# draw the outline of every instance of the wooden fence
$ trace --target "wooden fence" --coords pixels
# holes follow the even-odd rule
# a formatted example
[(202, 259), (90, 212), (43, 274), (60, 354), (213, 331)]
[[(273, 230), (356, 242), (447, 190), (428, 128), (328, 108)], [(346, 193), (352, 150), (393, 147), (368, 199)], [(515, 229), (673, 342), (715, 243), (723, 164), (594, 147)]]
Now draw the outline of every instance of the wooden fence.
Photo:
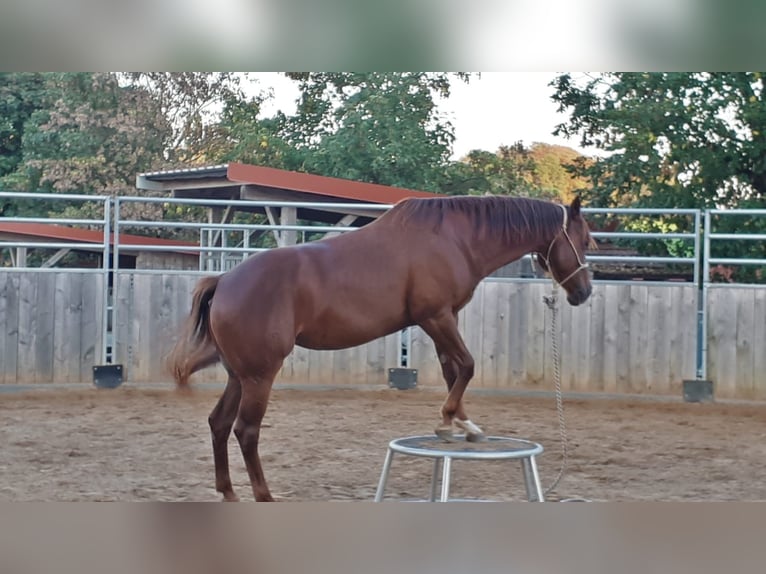
[[(585, 305), (575, 308), (566, 303), (560, 290), (559, 314), (562, 385), (565, 390), (622, 393), (653, 393), (680, 396), (682, 381), (696, 377), (697, 288), (689, 284), (595, 283), (593, 295)], [(92, 382), (91, 366), (98, 363), (101, 340), (101, 300), (102, 276), (96, 273), (22, 272), (0, 272), (0, 383)], [(477, 363), (472, 388), (552, 390), (553, 386), (550, 311), (542, 301), (550, 291), (550, 282), (486, 281), (479, 285), (472, 301), (460, 314), (461, 332)], [(134, 382), (168, 381), (163, 362), (189, 309), (197, 275), (119, 273), (114, 284), (114, 361), (124, 365), (127, 379)], [(716, 397), (766, 398), (766, 288), (755, 287), (710, 286), (708, 293), (708, 375), (716, 384)], [(285, 362), (278, 382), (309, 384), (387, 384), (387, 368), (399, 366), (398, 335), (393, 335), (356, 348), (337, 352), (320, 352), (297, 349)], [(418, 386), (443, 387), (439, 366), (431, 341), (417, 328), (413, 328), (409, 366), (418, 370)], [(197, 381), (225, 381), (225, 373), (219, 366), (195, 375)]]
[(712, 285), (708, 287), (708, 330), (707, 334), (708, 354), (708, 378), (714, 381), (716, 396), (749, 399), (766, 399), (766, 286), (755, 287)]
[(0, 383), (67, 383), (92, 381), (92, 367), (99, 362), (102, 338), (102, 298), (103, 276), (94, 273), (42, 272), (0, 272)]
[[(560, 348), (563, 386), (566, 390), (679, 394), (682, 380), (695, 377), (697, 291), (692, 285), (597, 284), (589, 302), (575, 309), (565, 303), (563, 290), (559, 301)], [(552, 389), (552, 342), (549, 329), (551, 312), (542, 301), (551, 288), (548, 282), (485, 281), (477, 289), (473, 299), (460, 315), (461, 332), (476, 361), (475, 387), (506, 389)], [(190, 295), (197, 276), (121, 274), (116, 283), (116, 361), (124, 363), (130, 380), (145, 382), (167, 379), (162, 363), (191, 304)], [(362, 346), (336, 352), (297, 350), (286, 360), (278, 381), (292, 383), (339, 384), (386, 384), (388, 368), (398, 366), (398, 336), (393, 335)], [(419, 386), (443, 386), (438, 360), (430, 340), (419, 328), (413, 328), (410, 367), (417, 369)], [(226, 380), (221, 368), (199, 373), (198, 381)]]

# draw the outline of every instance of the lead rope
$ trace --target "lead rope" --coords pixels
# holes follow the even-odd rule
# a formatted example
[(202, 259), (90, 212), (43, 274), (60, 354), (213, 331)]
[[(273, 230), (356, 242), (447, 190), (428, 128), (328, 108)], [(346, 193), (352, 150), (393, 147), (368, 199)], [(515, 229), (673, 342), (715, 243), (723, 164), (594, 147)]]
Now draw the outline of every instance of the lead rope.
[(546, 496), (556, 488), (566, 471), (568, 464), (568, 439), (564, 414), (562, 396), (560, 370), (560, 357), (558, 341), (557, 318), (557, 311), (558, 285), (554, 280), (552, 283), (551, 295), (542, 297), (545, 303), (551, 311), (551, 325), (550, 330), (553, 355), (553, 365), (554, 375), (555, 395), (559, 426), (559, 431), (562, 454), (562, 464), (558, 474), (553, 482), (545, 491)]

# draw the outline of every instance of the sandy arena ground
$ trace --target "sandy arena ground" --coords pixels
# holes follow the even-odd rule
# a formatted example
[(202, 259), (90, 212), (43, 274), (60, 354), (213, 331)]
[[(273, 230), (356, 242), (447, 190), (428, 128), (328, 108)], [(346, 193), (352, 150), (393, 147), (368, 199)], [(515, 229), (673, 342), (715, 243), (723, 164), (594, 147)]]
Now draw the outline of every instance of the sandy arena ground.
[[(189, 397), (170, 390), (138, 389), (125, 385), (115, 390), (58, 390), (0, 394), (0, 501), (217, 501), (207, 418), (221, 391), (199, 388)], [(570, 464), (565, 477), (548, 499), (582, 497), (596, 501), (766, 500), (766, 406), (592, 399), (564, 401), (570, 445)], [(388, 441), (396, 437), (433, 432), (444, 393), (430, 390), (352, 390), (308, 391), (275, 389), (261, 434), (261, 457), (272, 494), (290, 501), (368, 501), (373, 498)], [(550, 485), (560, 470), (561, 453), (554, 399), (472, 394), (469, 389), (466, 403), (469, 415), (490, 434), (522, 437), (542, 443), (546, 451), (537, 459), (544, 488)], [(524, 500), (524, 488), (518, 462), (454, 461), (452, 497)], [(403, 456), (395, 458), (386, 498), (423, 498), (428, 492), (431, 467), (430, 461)], [(235, 438), (229, 440), (232, 476), (237, 493), (247, 502), (253, 499)]]

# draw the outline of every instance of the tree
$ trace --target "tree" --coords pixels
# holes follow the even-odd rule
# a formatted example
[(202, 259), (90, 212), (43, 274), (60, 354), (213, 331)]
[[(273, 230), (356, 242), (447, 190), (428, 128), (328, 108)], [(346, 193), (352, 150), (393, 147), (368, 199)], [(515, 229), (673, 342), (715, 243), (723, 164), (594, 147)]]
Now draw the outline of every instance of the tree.
[(288, 131), (285, 126), (288, 120), (284, 114), (279, 112), (272, 118), (261, 118), (262, 98), (253, 98), (249, 100), (231, 100), (226, 102), (219, 122), (212, 132), (210, 155), (218, 162), (236, 161), (288, 170), (300, 171), (303, 163), (303, 154), (285, 139)]
[[(229, 140), (229, 150), (224, 157), (334, 177), (423, 190), (440, 191), (454, 138), (453, 126), (438, 112), (437, 99), (449, 97), (452, 75), (444, 73), (288, 73), (287, 76), (299, 83), (301, 94), (296, 114), (289, 116), (279, 114), (273, 118), (259, 119), (257, 103), (228, 102), (223, 115), (222, 127)], [(456, 74), (457, 79), (468, 81), (468, 74)]]
[(532, 144), (529, 150), (529, 156), (534, 165), (531, 176), (527, 176), (530, 183), (544, 194), (552, 195), (561, 199), (564, 203), (569, 204), (579, 193), (588, 188), (589, 183), (586, 178), (573, 175), (569, 168), (579, 161), (586, 165), (592, 161), (575, 150), (568, 147), (537, 142)]
[(575, 191), (586, 184), (584, 179), (573, 177), (566, 168), (568, 163), (580, 157), (579, 153), (569, 148), (536, 143), (527, 149), (521, 141), (509, 146), (502, 146), (495, 152), (474, 149), (458, 162), (454, 162), (447, 170), (447, 181), (444, 187), (445, 192), (451, 194), (484, 194), (521, 196), (554, 199), (569, 202), (574, 198)]
[(107, 194), (124, 194), (134, 190), (135, 174), (155, 166), (161, 157), (164, 138), (168, 128), (161, 111), (146, 91), (129, 87), (120, 87), (114, 74), (100, 73), (55, 73), (45, 75), (45, 105), (33, 112), (27, 121), (22, 144), (22, 161), (16, 173), (26, 179), (25, 188), (36, 191)]
[[(228, 72), (134, 72), (116, 75), (122, 85), (132, 86), (149, 95), (160, 111), (168, 131), (164, 135), (162, 155), (166, 166), (187, 167), (191, 165), (209, 163), (216, 150), (215, 145), (218, 137), (217, 126), (221, 109), (227, 104), (231, 105), (246, 101), (240, 82), (247, 79), (247, 74)], [(257, 96), (252, 100), (259, 103), (262, 97)]]
[(41, 73), (0, 73), (0, 181), (4, 187), (10, 185), (12, 181), (3, 179), (17, 170), (23, 158), (22, 142), (26, 125), (33, 113), (46, 106), (45, 91), (45, 75)]
[(535, 163), (521, 141), (509, 146), (502, 146), (495, 152), (480, 150), (472, 150), (449, 171), (451, 180), (445, 188), (449, 194), (479, 194), (533, 196), (540, 196), (539, 191), (531, 183)]
[(606, 156), (586, 163), (581, 161), (575, 171), (579, 175), (589, 177), (593, 185), (589, 193), (593, 203), (605, 205), (632, 205), (674, 207), (701, 207), (746, 205), (766, 199), (766, 80), (761, 72), (748, 73), (606, 73), (576, 77), (571, 74), (561, 74), (551, 84), (555, 90), (552, 99), (559, 104), (559, 111), (569, 113), (569, 119), (557, 127), (553, 134), (579, 137), (582, 146), (592, 146), (607, 152)]

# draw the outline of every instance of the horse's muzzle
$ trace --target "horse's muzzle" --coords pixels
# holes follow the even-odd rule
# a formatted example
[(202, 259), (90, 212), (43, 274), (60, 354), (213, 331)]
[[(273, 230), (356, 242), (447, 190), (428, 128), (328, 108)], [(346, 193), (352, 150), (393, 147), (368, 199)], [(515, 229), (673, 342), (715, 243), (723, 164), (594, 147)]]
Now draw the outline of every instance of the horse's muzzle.
[(592, 292), (592, 287), (590, 284), (586, 287), (582, 287), (570, 293), (568, 293), (567, 298), (568, 303), (573, 306), (577, 306), (587, 301), (590, 296)]

